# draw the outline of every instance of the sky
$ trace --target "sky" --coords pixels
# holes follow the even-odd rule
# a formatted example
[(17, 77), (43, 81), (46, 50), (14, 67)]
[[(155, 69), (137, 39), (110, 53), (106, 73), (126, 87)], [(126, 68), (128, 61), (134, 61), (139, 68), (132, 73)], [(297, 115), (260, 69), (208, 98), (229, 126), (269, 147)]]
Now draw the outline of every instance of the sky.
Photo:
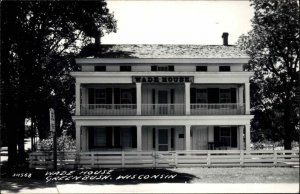
[(112, 13), (113, 11), (118, 27), (117, 32), (106, 35), (102, 38), (102, 44), (193, 44), (216, 45), (222, 44), (222, 32), (229, 32), (229, 44), (235, 44), (239, 36), (248, 32), (251, 28), (251, 19), (253, 16), (253, 9), (248, 1), (225, 1), (211, 0), (207, 1), (199, 0), (188, 1), (162, 0), (158, 1), (152, 0), (145, 1), (119, 0), (107, 0), (107, 6)]

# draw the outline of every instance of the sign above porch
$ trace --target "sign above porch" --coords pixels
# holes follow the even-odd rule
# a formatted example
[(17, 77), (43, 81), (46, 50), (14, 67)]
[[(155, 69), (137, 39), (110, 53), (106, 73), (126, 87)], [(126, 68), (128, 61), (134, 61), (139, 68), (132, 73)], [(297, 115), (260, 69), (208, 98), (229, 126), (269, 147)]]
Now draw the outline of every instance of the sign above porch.
[(193, 83), (194, 81), (194, 77), (192, 76), (134, 76), (132, 77), (133, 83), (182, 83), (189, 82)]

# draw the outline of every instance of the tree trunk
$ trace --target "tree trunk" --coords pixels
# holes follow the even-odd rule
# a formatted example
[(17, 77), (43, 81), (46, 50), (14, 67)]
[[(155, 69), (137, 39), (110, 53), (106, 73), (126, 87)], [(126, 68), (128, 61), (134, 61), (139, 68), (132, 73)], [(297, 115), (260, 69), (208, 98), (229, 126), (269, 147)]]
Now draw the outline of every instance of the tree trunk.
[(287, 100), (286, 104), (285, 102), (284, 105), (284, 113), (283, 117), (284, 135), (284, 149), (289, 150), (293, 149), (292, 148), (292, 128), (294, 127), (296, 127), (291, 124), (291, 108), (292, 104)]
[(26, 160), (25, 155), (25, 147), (24, 143), (25, 135), (25, 114), (24, 116), (23, 111), (20, 111), (17, 116), (16, 122), (18, 133), (17, 143), (18, 147), (18, 160), (19, 164), (23, 165), (24, 164)]
[(14, 118), (13, 113), (15, 109), (12, 108), (14, 107), (8, 106), (7, 109), (5, 121), (6, 122), (8, 142), (8, 170), (12, 170), (16, 166), (17, 162), (17, 132)]

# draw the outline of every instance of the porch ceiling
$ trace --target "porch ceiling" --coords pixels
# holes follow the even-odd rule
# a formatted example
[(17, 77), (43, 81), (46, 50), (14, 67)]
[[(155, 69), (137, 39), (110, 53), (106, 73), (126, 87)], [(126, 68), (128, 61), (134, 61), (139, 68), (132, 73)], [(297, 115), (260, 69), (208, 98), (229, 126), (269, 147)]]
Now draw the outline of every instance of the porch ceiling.
[(253, 117), (253, 115), (213, 115), (211, 116), (73, 116), (73, 118), (76, 122), (76, 125), (83, 126), (131, 126), (135, 125), (142, 126), (151, 126), (156, 125), (167, 126), (174, 125), (174, 126), (178, 125), (182, 126), (187, 125), (249, 125), (250, 121)]

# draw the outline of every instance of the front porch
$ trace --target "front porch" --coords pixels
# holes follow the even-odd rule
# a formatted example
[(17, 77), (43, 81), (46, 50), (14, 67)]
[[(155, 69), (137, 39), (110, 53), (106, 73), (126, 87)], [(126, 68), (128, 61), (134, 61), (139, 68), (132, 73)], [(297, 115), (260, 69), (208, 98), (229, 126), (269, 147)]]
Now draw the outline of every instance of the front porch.
[(78, 152), (95, 151), (167, 151), (200, 150), (245, 150), (250, 148), (250, 138), (246, 132), (250, 130), (247, 126), (223, 125), (156, 125), (134, 126), (130, 125), (124, 126), (119, 126), (83, 126), (77, 127), (78, 138), (76, 138)]

